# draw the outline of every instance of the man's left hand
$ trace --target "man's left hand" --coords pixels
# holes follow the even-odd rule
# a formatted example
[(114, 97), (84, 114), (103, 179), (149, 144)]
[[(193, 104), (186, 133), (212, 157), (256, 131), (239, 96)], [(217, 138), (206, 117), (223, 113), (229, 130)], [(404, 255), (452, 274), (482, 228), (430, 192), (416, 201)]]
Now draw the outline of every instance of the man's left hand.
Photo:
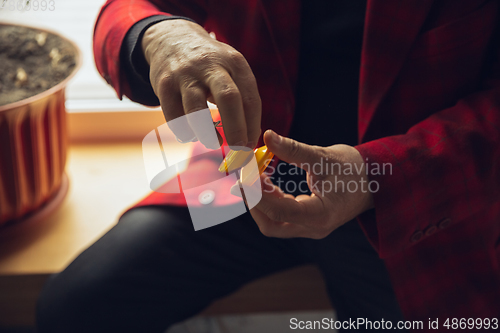
[(264, 140), (269, 150), (282, 160), (301, 168), (307, 172), (307, 182), (312, 194), (308, 195), (300, 195), (296, 197), (285, 193), (271, 182), (269, 177), (265, 174), (261, 175), (262, 193), (262, 199), (250, 212), (263, 234), (270, 237), (286, 238), (299, 237), (318, 239), (324, 238), (337, 228), (367, 210), (373, 207), (373, 200), (372, 195), (368, 189), (368, 180), (362, 156), (354, 147), (340, 144), (327, 147), (311, 146), (280, 136), (269, 129), (264, 136)]

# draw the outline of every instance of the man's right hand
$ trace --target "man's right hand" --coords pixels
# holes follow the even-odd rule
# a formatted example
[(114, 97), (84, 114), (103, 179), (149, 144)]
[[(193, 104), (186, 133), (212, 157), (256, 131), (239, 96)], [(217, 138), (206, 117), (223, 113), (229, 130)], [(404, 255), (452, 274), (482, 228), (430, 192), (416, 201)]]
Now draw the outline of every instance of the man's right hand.
[[(173, 19), (157, 23), (147, 29), (142, 39), (142, 48), (146, 60), (150, 66), (150, 78), (153, 89), (158, 97), (167, 122), (186, 114), (207, 108), (206, 100), (216, 103), (220, 113), (227, 142), (231, 146), (246, 146), (253, 149), (256, 145), (261, 132), (261, 102), (256, 81), (251, 69), (243, 55), (230, 46), (214, 39), (198, 24), (182, 19)], [(193, 128), (188, 125), (184, 128), (171, 129), (181, 141), (187, 141), (196, 136), (203, 144), (205, 139)]]

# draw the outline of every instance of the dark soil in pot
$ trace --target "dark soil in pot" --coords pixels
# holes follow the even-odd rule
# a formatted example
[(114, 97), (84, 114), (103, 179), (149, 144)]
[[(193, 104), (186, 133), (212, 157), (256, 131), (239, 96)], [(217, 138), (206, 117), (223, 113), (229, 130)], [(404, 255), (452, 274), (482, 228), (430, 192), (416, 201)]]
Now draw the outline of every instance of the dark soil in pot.
[(76, 66), (74, 49), (71, 44), (59, 37), (46, 32), (19, 26), (0, 25), (0, 106), (22, 100), (40, 93), (51, 88), (68, 77)]

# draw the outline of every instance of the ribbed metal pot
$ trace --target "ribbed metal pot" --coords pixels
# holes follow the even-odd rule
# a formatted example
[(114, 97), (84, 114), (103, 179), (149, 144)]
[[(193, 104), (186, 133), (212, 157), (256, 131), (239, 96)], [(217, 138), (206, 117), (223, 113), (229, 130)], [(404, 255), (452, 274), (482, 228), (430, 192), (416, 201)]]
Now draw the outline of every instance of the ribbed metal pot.
[(81, 53), (75, 44), (54, 32), (43, 29), (33, 28), (35, 30), (57, 35), (66, 40), (75, 48), (76, 65), (71, 74), (55, 86), (39, 94), (20, 101), (0, 106), (0, 225), (28, 218), (46, 206), (55, 206), (49, 202), (55, 199), (61, 201), (61, 191), (67, 192), (67, 178), (64, 173), (68, 145), (65, 103), (65, 89), (69, 81), (75, 74), (81, 65)]

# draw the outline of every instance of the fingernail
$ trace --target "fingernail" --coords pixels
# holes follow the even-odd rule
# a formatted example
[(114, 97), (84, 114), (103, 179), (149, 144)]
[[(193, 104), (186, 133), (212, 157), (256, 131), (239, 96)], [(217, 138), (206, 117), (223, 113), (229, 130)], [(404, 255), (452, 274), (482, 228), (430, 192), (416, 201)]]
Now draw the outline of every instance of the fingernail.
[(177, 136), (175, 137), (178, 142), (183, 144), (186, 143), (197, 142), (198, 140), (198, 139), (195, 135), (194, 137), (190, 139), (182, 140), (178, 137)]
[(242, 197), (240, 187), (238, 182), (236, 183), (231, 187), (230, 192), (231, 194), (236, 196), (238, 197)]
[(272, 141), (276, 144), (280, 144), (282, 139), (282, 137), (275, 132), (271, 130), (271, 137)]
[(204, 146), (208, 149), (215, 150), (220, 149), (220, 145), (211, 143), (209, 144), (204, 144)]
[(247, 147), (252, 150), (255, 148), (256, 144), (254, 141), (249, 141), (251, 142), (247, 143), (246, 147)]
[(239, 150), (248, 151), (252, 149), (250, 148), (248, 148), (246, 144), (242, 141), (241, 141), (233, 145), (229, 145), (230, 149), (235, 150)]

